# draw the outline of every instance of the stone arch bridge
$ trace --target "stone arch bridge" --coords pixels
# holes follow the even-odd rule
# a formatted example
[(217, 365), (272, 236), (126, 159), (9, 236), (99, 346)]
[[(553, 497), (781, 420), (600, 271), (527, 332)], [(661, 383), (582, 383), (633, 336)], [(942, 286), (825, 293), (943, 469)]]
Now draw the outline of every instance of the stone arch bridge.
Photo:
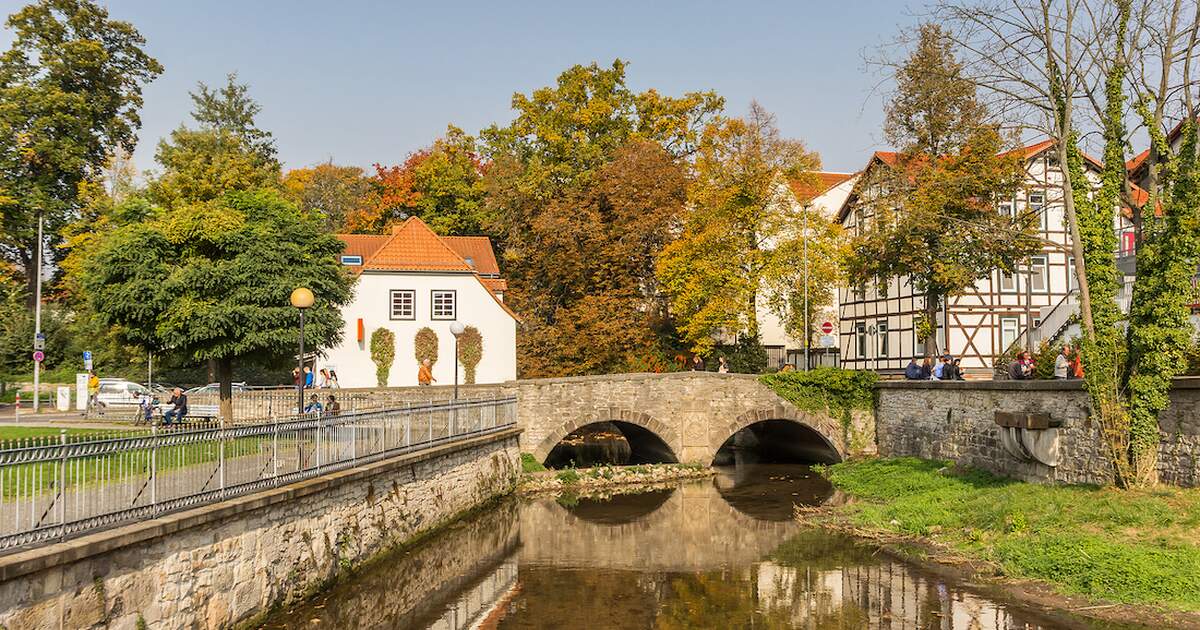
[(505, 384), (505, 390), (514, 390), (518, 398), (518, 418), (523, 430), (521, 449), (542, 461), (561, 440), (576, 429), (595, 422), (615, 421), (635, 425), (652, 433), (664, 442), (679, 461), (709, 464), (723, 444), (741, 429), (769, 419), (798, 425), (811, 451), (826, 454), (818, 459), (839, 460), (847, 455), (847, 432), (840, 421), (825, 414), (812, 414), (801, 410), (777, 395), (754, 376), (700, 372), (682, 372), (663, 374), (624, 374), (526, 380)]

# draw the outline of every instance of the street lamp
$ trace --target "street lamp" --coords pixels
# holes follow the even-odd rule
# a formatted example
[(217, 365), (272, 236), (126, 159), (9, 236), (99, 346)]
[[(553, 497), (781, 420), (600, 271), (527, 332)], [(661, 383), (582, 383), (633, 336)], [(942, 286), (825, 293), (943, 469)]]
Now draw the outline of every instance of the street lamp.
[(303, 414), (305, 381), (304, 368), (304, 318), (305, 310), (311, 307), (314, 302), (314, 295), (310, 289), (300, 287), (293, 290), (290, 296), (290, 304), (299, 310), (299, 350), (298, 359), (299, 381), (297, 386), (298, 392), (298, 415)]
[(459, 396), (458, 389), (458, 359), (459, 361), (458, 343), (460, 335), (464, 332), (465, 328), (463, 324), (457, 321), (450, 323), (450, 331), (453, 335), (455, 339), (454, 358), (454, 399), (457, 400)]

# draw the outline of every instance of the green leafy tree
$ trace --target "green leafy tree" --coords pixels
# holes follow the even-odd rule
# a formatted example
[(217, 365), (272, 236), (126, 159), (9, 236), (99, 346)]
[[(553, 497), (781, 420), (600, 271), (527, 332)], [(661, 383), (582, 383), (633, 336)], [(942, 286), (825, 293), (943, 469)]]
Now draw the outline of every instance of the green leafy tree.
[(354, 166), (339, 166), (329, 162), (310, 167), (289, 170), (283, 178), (282, 184), (285, 197), (303, 210), (318, 212), (325, 217), (326, 228), (336, 232), (346, 230), (346, 221), (350, 215), (377, 204), (378, 194), (371, 180), (364, 173), (362, 168)]
[[(690, 202), (679, 238), (664, 248), (658, 262), (658, 277), (668, 295), (683, 338), (694, 351), (707, 354), (720, 334), (757, 341), (759, 337), (759, 307), (770, 307), (794, 328), (802, 328), (803, 310), (792, 308), (803, 291), (803, 240), (810, 240), (813, 270), (836, 270), (837, 231), (815, 215), (808, 235), (803, 232), (803, 209), (794, 207), (787, 180), (803, 177), (820, 166), (819, 157), (798, 141), (781, 138), (773, 115), (754, 102), (747, 117), (722, 120), (706, 129), (695, 158), (694, 175), (689, 191)], [(827, 284), (812, 286), (813, 309), (832, 297), (832, 276)]]
[(468, 385), (475, 384), (477, 366), (481, 360), (483, 352), (483, 340), (481, 334), (475, 326), (466, 326), (458, 339), (458, 359), (463, 365), (465, 381)]
[(896, 74), (897, 92), (887, 112), (886, 135), (903, 150), (895, 165), (881, 164), (867, 172), (856, 190), (859, 234), (853, 239), (846, 269), (852, 283), (859, 286), (906, 275), (917, 294), (924, 296), (924, 312), (917, 326), (929, 354), (936, 353), (936, 315), (947, 299), (989, 276), (997, 267), (1011, 272), (1021, 260), (1041, 249), (1035, 235), (1036, 217), (1027, 212), (1008, 217), (997, 212), (996, 199), (1011, 198), (1023, 182), (1023, 157), (1018, 153), (1007, 152), (997, 128), (986, 121), (984, 108), (976, 101), (975, 86), (965, 75), (944, 32), (937, 25), (922, 25), (916, 48)]
[(395, 354), (395, 334), (385, 328), (377, 328), (370, 337), (370, 356), (376, 367), (377, 383), (379, 387), (387, 387), (390, 370), (394, 362)]
[(266, 362), (286, 355), (297, 345), (298, 313), (288, 302), (292, 289), (302, 286), (312, 289), (317, 301), (305, 316), (306, 342), (319, 349), (339, 342), (342, 326), (340, 307), (350, 302), (352, 278), (336, 260), (343, 244), (322, 229), (321, 217), (298, 210), (271, 190), (228, 193), (219, 199), (155, 210), (148, 217), (104, 234), (88, 256), (82, 287), (104, 324), (116, 326), (122, 340), (160, 354), (166, 352), (198, 362), (214, 360), (220, 385), (221, 414), (231, 418), (231, 380), (234, 361)]
[(230, 73), (227, 77), (226, 85), (216, 89), (211, 88), (203, 82), (198, 83), (196, 92), (189, 93), (194, 105), (193, 117), (204, 128), (225, 131), (237, 137), (264, 163), (276, 161), (277, 150), (271, 133), (258, 127), (255, 119), (261, 111), (261, 106), (249, 96), (247, 84), (237, 83), (237, 73)]
[(24, 272), (35, 267), (38, 213), (45, 217), (48, 258), (58, 259), (59, 232), (79, 207), (78, 191), (80, 184), (98, 177), (108, 157), (119, 151), (132, 151), (136, 143), (143, 87), (162, 72), (161, 64), (144, 52), (144, 37), (129, 23), (110, 19), (106, 10), (88, 0), (42, 0), (26, 6), (10, 16), (6, 24), (13, 34), (12, 45), (0, 58), (0, 255), (21, 269), (31, 297), (37, 274)]

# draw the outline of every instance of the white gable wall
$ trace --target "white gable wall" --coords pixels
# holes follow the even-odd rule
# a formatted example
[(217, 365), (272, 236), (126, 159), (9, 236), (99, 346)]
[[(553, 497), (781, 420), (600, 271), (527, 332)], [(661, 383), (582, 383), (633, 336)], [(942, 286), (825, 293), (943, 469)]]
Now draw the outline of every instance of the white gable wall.
[[(354, 289), (354, 299), (342, 312), (344, 327), (342, 344), (328, 350), (318, 366), (336, 368), (341, 387), (377, 387), (376, 367), (370, 356), (370, 337), (380, 327), (390, 329), (396, 337), (395, 359), (389, 373), (388, 386), (417, 386), (418, 363), (415, 357), (414, 338), (420, 328), (429, 326), (438, 336), (438, 360), (433, 366), (434, 384), (445, 385), (454, 383), (454, 338), (450, 331), (451, 320), (432, 320), (432, 291), (452, 290), (456, 292), (456, 319), (464, 325), (475, 326), (481, 333), (483, 344), (482, 358), (476, 369), (476, 383), (494, 383), (516, 379), (516, 321), (497, 302), (473, 274), (459, 273), (369, 272), (361, 273)], [(390, 290), (411, 290), (415, 292), (415, 320), (390, 319)], [(361, 344), (357, 339), (357, 321), (363, 319), (364, 338)], [(459, 364), (459, 383), (465, 382), (464, 372)]]

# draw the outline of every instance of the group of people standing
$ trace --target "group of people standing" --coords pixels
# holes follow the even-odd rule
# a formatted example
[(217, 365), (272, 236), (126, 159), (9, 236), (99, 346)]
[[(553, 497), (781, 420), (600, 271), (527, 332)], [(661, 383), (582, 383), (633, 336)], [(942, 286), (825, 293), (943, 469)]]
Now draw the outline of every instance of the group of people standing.
[(336, 371), (331, 369), (323, 368), (319, 370), (319, 374), (315, 375), (309, 366), (305, 366), (302, 374), (299, 368), (293, 368), (292, 372), (293, 382), (294, 386), (306, 389), (311, 389), (315, 387), (321, 389), (337, 389), (340, 387)]
[[(706, 366), (704, 360), (697, 354), (695, 354), (690, 361), (687, 362), (687, 367), (688, 371), (706, 371)], [(728, 360), (723, 356), (718, 357), (718, 362), (717, 373), (729, 373), (730, 370)]]
[(935, 361), (931, 356), (925, 356), (922, 363), (918, 364), (916, 357), (912, 358), (905, 370), (905, 379), (910, 380), (933, 380), (937, 381), (952, 380), (965, 380), (961, 366), (961, 359), (953, 357), (949, 354), (944, 354)]
[[(1054, 369), (1054, 376), (1055, 380), (1076, 379), (1082, 379), (1084, 375), (1080, 351), (1068, 344), (1063, 346), (1055, 358)], [(1010, 365), (1008, 371), (1008, 376), (1013, 380), (1028, 380), (1036, 378), (1035, 361), (1029, 351), (1022, 351)]]

